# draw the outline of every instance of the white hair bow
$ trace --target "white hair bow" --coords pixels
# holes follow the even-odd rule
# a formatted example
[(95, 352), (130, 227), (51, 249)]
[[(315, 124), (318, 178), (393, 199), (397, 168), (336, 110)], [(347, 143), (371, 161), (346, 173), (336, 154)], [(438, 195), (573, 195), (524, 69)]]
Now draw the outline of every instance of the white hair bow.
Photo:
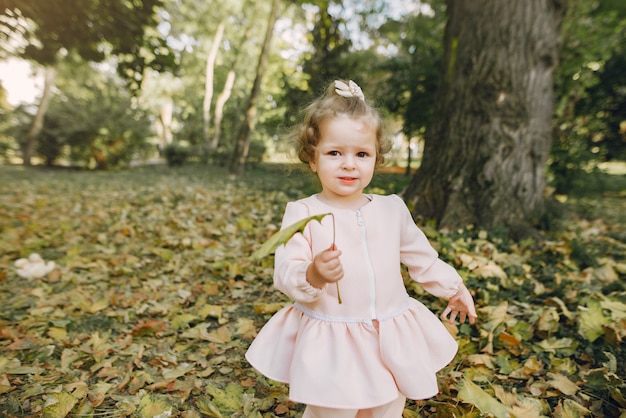
[(336, 79), (335, 84), (335, 92), (339, 95), (343, 97), (357, 97), (364, 101), (365, 99), (364, 95), (361, 89), (353, 80), (349, 80), (348, 84)]

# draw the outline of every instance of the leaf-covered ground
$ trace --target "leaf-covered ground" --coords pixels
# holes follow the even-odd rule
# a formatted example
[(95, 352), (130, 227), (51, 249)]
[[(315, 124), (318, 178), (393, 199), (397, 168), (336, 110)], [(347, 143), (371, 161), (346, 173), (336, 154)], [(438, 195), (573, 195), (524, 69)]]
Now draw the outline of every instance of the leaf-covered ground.
[[(242, 179), (231, 178), (221, 169), (193, 166), (176, 169), (159, 166), (109, 173), (0, 166), (0, 416), (63, 416), (299, 417), (303, 407), (288, 401), (286, 386), (266, 379), (250, 368), (242, 355), (264, 322), (289, 301), (272, 288), (272, 258), (252, 263), (247, 257), (277, 229), (286, 201), (314, 192), (315, 182), (296, 168), (261, 166)], [(461, 349), (453, 363), (439, 374), (441, 394), (427, 401), (407, 402), (404, 416), (461, 417), (626, 417), (626, 358), (623, 341), (626, 334), (626, 211), (624, 178), (613, 176), (586, 195), (570, 196), (559, 207), (562, 219), (546, 219), (552, 229), (543, 241), (510, 242), (494, 233), (473, 230), (442, 232), (425, 225), (424, 229), (445, 260), (456, 265), (475, 295), (480, 317), (477, 326), (449, 327)], [(57, 266), (42, 278), (24, 278), (17, 274), (16, 261), (35, 253)], [(407, 181), (401, 174), (379, 174), (373, 192), (398, 192)], [(407, 284), (412, 294), (440, 313), (444, 303), (424, 293), (417, 285)]]

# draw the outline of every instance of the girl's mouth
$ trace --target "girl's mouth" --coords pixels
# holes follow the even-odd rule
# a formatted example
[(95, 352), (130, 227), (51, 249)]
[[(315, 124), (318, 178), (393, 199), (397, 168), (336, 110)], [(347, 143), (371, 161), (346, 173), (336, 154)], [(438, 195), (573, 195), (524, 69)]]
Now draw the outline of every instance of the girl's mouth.
[(341, 177), (339, 178), (340, 182), (341, 182), (345, 184), (352, 184), (357, 181), (357, 178), (351, 177)]

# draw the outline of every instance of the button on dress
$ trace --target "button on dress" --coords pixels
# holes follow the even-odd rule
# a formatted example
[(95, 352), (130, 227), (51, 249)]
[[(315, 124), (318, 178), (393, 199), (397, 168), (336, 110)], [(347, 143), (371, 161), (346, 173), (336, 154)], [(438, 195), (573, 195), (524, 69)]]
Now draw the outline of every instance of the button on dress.
[[(321, 223), (310, 222), (302, 234), (297, 234), (284, 246), (277, 249), (275, 256), (274, 286), (295, 302), (273, 315), (261, 330), (246, 353), (246, 357), (251, 365), (268, 378), (289, 384), (290, 400), (303, 404), (342, 409), (366, 409), (392, 402), (401, 394), (410, 399), (426, 399), (438, 394), (436, 372), (446, 366), (455, 356), (458, 346), (439, 318), (420, 302), (408, 295), (401, 272), (401, 263), (407, 267), (410, 277), (436, 296), (448, 299), (457, 293), (462, 280), (454, 268), (441, 260), (423, 233), (416, 225), (402, 199), (398, 196), (367, 195), (371, 201), (358, 210), (340, 209), (327, 205), (315, 195), (287, 204), (282, 223), (283, 228), (309, 216), (331, 212), (334, 216), (334, 234), (332, 217), (326, 216)], [(335, 284), (326, 285), (323, 289), (313, 288), (306, 279), (306, 272), (315, 255), (330, 248), (334, 235), (337, 248), (343, 253), (340, 257), (345, 277), (338, 282), (342, 300), (339, 305)]]

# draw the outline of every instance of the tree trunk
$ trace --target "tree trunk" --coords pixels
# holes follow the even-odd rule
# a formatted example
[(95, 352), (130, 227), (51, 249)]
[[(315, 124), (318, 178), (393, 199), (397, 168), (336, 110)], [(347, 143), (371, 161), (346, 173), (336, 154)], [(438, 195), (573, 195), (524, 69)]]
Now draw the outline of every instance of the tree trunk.
[[(238, 44), (240, 46), (232, 48), (234, 57), (231, 64), (223, 89), (216, 99), (214, 115), (214, 130), (213, 137), (210, 148), (214, 150), (218, 148), (221, 140), (221, 126), (223, 118), (225, 104), (231, 96), (232, 91), (236, 77), (236, 71), (241, 55), (241, 48), (247, 41), (249, 37), (255, 21), (254, 19), (244, 19), (248, 22), (246, 25)], [(243, 11), (250, 9), (253, 5), (251, 0), (247, 0), (243, 5)]]
[(23, 153), (23, 165), (28, 166), (32, 165), (32, 158), (36, 148), (39, 135), (43, 129), (44, 119), (48, 109), (50, 101), (52, 97), (55, 84), (56, 72), (56, 68), (52, 65), (45, 67), (44, 86), (43, 91), (37, 111), (30, 130), (29, 131), (22, 149)]
[(529, 235), (544, 211), (545, 170), (550, 148), (554, 96), (552, 75), (557, 64), (560, 25), (565, 11), (565, 0), (483, 0), (461, 1), (448, 0), (448, 20), (446, 29), (444, 67), (432, 124), (426, 135), (422, 163), (404, 194), (414, 216), (437, 219), (439, 226), (454, 229), (471, 225), (488, 229), (504, 226), (513, 237)]
[(269, 56), (271, 40), (273, 35), (274, 28), (278, 13), (278, 7), (281, 0), (273, 0), (265, 34), (264, 40), (257, 67), (256, 74), (248, 101), (245, 117), (237, 138), (230, 167), (230, 172), (239, 175), (243, 175), (245, 168), (245, 162), (248, 154), (250, 142), (250, 137), (256, 122), (257, 102), (262, 80), (267, 64)]
[(174, 105), (173, 100), (169, 99), (165, 102), (159, 106), (159, 117), (156, 124), (156, 129), (159, 140), (159, 147), (160, 153), (168, 145), (173, 142), (173, 138), (171, 126), (173, 118), (173, 109)]
[(210, 124), (211, 106), (213, 95), (214, 74), (215, 62), (223, 36), (225, 27), (225, 24), (222, 20), (219, 24), (211, 47), (207, 57), (205, 73), (205, 93), (203, 103), (203, 128), (204, 142), (208, 147), (210, 144)]
[(221, 126), (225, 104), (230, 97), (234, 83), (236, 74), (233, 66), (229, 71), (222, 91), (216, 100), (214, 116), (214, 130), (213, 137), (210, 148), (214, 150), (218, 148), (221, 137)]

